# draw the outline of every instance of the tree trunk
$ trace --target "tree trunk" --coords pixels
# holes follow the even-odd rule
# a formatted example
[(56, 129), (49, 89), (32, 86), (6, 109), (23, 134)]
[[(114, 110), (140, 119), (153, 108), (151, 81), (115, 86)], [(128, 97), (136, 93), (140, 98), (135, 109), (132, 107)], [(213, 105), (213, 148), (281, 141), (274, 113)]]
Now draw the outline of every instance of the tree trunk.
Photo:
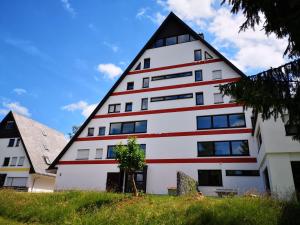
[(138, 192), (135, 181), (134, 177), (134, 173), (131, 173), (132, 183), (133, 189), (133, 193), (136, 198), (138, 196)]

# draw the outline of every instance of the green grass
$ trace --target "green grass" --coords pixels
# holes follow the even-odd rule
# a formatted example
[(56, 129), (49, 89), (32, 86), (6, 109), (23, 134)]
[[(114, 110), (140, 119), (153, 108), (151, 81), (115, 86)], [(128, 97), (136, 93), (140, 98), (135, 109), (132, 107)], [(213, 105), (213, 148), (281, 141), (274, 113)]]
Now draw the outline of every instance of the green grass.
[(300, 204), (293, 202), (288, 203), (268, 198), (235, 197), (231, 198), (205, 198), (200, 200), (193, 196), (185, 197), (158, 196), (148, 195), (136, 198), (126, 195), (109, 193), (87, 192), (64, 192), (48, 194), (20, 193), (11, 191), (0, 191), (0, 224), (76, 224), (107, 224), (111, 225), (118, 224), (130, 225), (139, 224), (155, 225), (164, 224), (177, 225), (175, 224), (204, 225), (212, 225), (216, 224), (229, 225), (273, 225), (277, 224), (284, 225), (295, 224), (300, 224)]

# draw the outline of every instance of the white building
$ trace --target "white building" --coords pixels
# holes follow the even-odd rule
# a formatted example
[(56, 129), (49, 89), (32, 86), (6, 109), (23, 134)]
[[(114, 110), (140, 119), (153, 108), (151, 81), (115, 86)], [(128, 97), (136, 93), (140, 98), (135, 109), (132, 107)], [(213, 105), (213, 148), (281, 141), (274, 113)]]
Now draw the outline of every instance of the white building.
[(54, 159), (65, 145), (67, 144), (67, 141), (62, 133), (56, 131), (28, 118), (12, 112), (9, 112), (5, 118), (0, 122), (0, 187), (13, 188), (21, 190), (27, 190), (30, 192), (45, 192), (54, 191), (55, 175), (47, 172), (46, 170)]
[(122, 140), (124, 144), (129, 136), (136, 136), (139, 142), (145, 150), (147, 166), (134, 176), (139, 188), (149, 193), (166, 194), (169, 187), (176, 187), (176, 171), (182, 171), (192, 177), (199, 182), (199, 190), (208, 195), (215, 195), (217, 189), (234, 189), (240, 194), (249, 191), (264, 192), (265, 188), (263, 177), (260, 172), (261, 164), (257, 163), (258, 149), (256, 139), (252, 134), (253, 130), (250, 111), (243, 112), (243, 107), (237, 104), (228, 96), (221, 96), (217, 85), (236, 81), (242, 76), (246, 76), (208, 43), (204, 38), (189, 27), (175, 15), (171, 13), (165, 20), (139, 53), (75, 135), (51, 165), (49, 169), (57, 173), (55, 189), (60, 190), (72, 189), (99, 190), (121, 189), (122, 177), (114, 156), (113, 148)]

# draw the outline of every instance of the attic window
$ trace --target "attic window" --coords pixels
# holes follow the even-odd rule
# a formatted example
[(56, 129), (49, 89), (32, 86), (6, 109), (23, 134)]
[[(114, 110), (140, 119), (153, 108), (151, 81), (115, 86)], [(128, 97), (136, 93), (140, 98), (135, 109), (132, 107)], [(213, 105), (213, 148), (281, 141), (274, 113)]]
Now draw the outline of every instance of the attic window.
[(47, 165), (50, 165), (51, 163), (51, 162), (48, 156), (43, 156), (44, 160)]
[(178, 38), (178, 43), (183, 43), (191, 41), (190, 40), (190, 35), (186, 34), (182, 35), (179, 35)]
[(140, 63), (136, 66), (135, 70), (140, 70), (141, 68), (141, 63)]
[(165, 46), (164, 45), (164, 39), (160, 39), (155, 42), (153, 47), (156, 48)]
[(13, 129), (14, 127), (14, 121), (7, 121), (6, 125), (6, 129)]
[(205, 52), (205, 60), (209, 59), (213, 59), (213, 58), (206, 50)]
[(166, 38), (166, 46), (173, 45), (177, 44), (177, 38), (175, 35), (174, 37), (170, 37)]
[(43, 130), (42, 131), (43, 136), (47, 136), (46, 132)]
[(145, 58), (144, 61), (144, 69), (146, 69), (150, 68), (150, 58)]

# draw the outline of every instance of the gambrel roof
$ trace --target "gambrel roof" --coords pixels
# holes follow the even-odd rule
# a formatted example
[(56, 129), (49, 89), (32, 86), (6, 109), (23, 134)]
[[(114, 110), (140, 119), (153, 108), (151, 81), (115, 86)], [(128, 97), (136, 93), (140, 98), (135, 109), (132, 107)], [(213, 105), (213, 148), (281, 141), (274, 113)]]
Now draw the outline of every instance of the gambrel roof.
[(14, 121), (16, 126), (17, 132), (20, 137), (24, 147), (24, 149), (31, 165), (30, 172), (45, 175), (54, 175), (49, 173), (45, 170), (50, 166), (46, 163), (45, 156), (49, 158), (52, 163), (57, 156), (65, 146), (67, 144), (67, 140), (63, 134), (38, 122), (33, 120), (14, 112), (9, 112), (7, 116), (3, 119), (1, 123), (8, 121), (6, 120)]
[(49, 169), (55, 169), (56, 164), (57, 164), (64, 154), (88, 124), (103, 105), (107, 100), (122, 81), (128, 73), (138, 61), (143, 54), (146, 50), (152, 47), (156, 40), (163, 38), (184, 34), (190, 34), (195, 40), (199, 40), (201, 42), (206, 46), (215, 54), (219, 57), (236, 72), (241, 76), (247, 76), (235, 66), (219, 52), (206, 41), (204, 39), (202, 35), (198, 34), (179, 18), (172, 12), (171, 12), (152, 36), (141, 50), (129, 65), (123, 73), (104, 97), (91, 114), (72, 138), (62, 151), (50, 166)]

